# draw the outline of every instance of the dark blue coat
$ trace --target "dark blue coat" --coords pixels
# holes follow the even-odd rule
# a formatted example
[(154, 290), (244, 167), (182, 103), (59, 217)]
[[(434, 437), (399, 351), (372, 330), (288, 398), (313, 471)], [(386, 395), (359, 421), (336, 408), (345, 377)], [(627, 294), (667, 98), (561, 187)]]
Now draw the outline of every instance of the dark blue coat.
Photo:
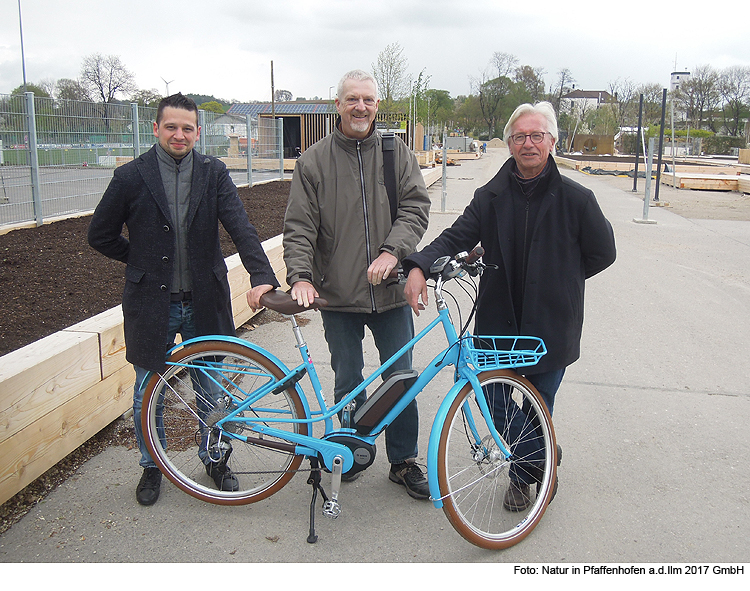
[(513, 267), (513, 209), (510, 185), (513, 161), (509, 159), (491, 181), (475, 191), (473, 199), (459, 218), (427, 247), (403, 260), (405, 271), (418, 265), (427, 275), (430, 265), (441, 256), (470, 251), (480, 243), (485, 250), (483, 262), (498, 265), (498, 270), (488, 269), (481, 278), (475, 329), (475, 334), (494, 335), (528, 335), (543, 338), (549, 351), (537, 365), (524, 371), (531, 374), (564, 368), (579, 358), (584, 312), (584, 281), (614, 263), (616, 253), (613, 229), (601, 211), (592, 191), (561, 175), (552, 160), (548, 189), (542, 198), (533, 233), (529, 254), (520, 325), (517, 321), (513, 303), (511, 278), (505, 270)]
[[(123, 308), (127, 360), (135, 365), (154, 371), (162, 370), (164, 364), (175, 248), (175, 233), (154, 147), (142, 156), (117, 169), (93, 216), (88, 233), (89, 244), (104, 255), (126, 263)], [(254, 286), (264, 284), (279, 285), (254, 228), (250, 223), (241, 201), (225, 166), (220, 160), (194, 152), (192, 180), (188, 218), (188, 247), (195, 324), (199, 335), (235, 335), (226, 265), (220, 247), (218, 222), (220, 221), (233, 240)], [(127, 239), (123, 234), (123, 225), (127, 226)]]

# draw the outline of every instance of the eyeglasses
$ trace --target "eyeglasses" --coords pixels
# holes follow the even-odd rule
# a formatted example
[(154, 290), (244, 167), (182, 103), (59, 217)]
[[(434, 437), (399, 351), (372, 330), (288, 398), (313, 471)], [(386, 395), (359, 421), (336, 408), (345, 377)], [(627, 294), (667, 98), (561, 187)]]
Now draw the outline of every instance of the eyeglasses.
[(515, 145), (523, 145), (525, 142), (527, 137), (530, 137), (533, 144), (540, 144), (544, 140), (546, 135), (549, 132), (535, 132), (530, 134), (521, 134), (521, 133), (510, 136), (510, 140), (511, 139)]
[(362, 100), (366, 107), (373, 107), (377, 103), (376, 99), (372, 98), (364, 98), (362, 99), (360, 98), (349, 97), (345, 99), (346, 104), (350, 106), (354, 106), (359, 104), (360, 100)]

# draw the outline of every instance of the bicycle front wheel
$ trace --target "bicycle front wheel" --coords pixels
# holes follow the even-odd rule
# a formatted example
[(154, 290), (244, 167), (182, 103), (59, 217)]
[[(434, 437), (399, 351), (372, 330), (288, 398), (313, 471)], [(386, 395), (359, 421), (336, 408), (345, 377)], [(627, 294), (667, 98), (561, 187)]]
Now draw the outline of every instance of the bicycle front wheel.
[[(145, 441), (155, 462), (171, 482), (188, 494), (204, 501), (224, 505), (248, 504), (265, 498), (281, 489), (293, 476), (304, 456), (294, 454), (294, 445), (278, 438), (255, 434), (247, 428), (243, 418), (252, 418), (254, 423), (305, 435), (309, 432), (307, 423), (277, 422), (270, 419), (307, 419), (305, 408), (294, 386), (280, 392), (267, 394), (240, 414), (237, 421), (225, 421), (220, 430), (216, 423), (226, 417), (262, 386), (284, 377), (284, 371), (264, 354), (237, 343), (222, 341), (208, 341), (189, 344), (172, 354), (163, 373), (153, 375), (144, 393), (141, 419)], [(235, 478), (214, 480), (215, 472), (224, 473), (225, 466), (230, 469)], [(247, 436), (247, 442), (232, 435)]]
[[(474, 390), (469, 383), (460, 392), (448, 411), (440, 436), (438, 458), (438, 480), (444, 511), (454, 528), (468, 541), (482, 548), (503, 549), (522, 541), (539, 522), (553, 494), (556, 481), (557, 450), (551, 417), (539, 394), (527, 380), (508, 370), (482, 372), (478, 377), (494, 423), (489, 425), (480, 411)], [(495, 441), (493, 431), (498, 433), (501, 441), (512, 455), (507, 458)]]

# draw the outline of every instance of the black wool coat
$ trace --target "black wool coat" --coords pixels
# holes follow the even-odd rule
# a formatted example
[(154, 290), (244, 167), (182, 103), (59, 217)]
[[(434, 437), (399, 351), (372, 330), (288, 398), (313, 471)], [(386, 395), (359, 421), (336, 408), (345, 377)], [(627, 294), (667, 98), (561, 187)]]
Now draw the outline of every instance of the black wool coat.
[[(176, 247), (175, 230), (159, 170), (156, 151), (154, 147), (135, 160), (117, 169), (92, 218), (88, 234), (89, 244), (102, 254), (126, 264), (122, 305), (123, 311), (127, 361), (151, 371), (160, 371), (164, 368), (173, 267)], [(193, 312), (198, 335), (235, 335), (226, 265), (220, 247), (218, 222), (222, 224), (234, 241), (244, 266), (250, 274), (252, 286), (264, 284), (280, 286), (254, 228), (250, 223), (234, 184), (223, 162), (193, 151), (192, 183), (188, 219), (188, 253), (192, 284)], [(127, 239), (123, 234), (123, 226), (127, 226)]]
[(511, 277), (508, 271), (513, 266), (513, 209), (511, 191), (513, 160), (509, 159), (491, 181), (475, 191), (473, 199), (459, 218), (427, 247), (404, 260), (404, 270), (421, 267), (427, 278), (430, 265), (439, 257), (472, 250), (479, 243), (485, 250), (483, 261), (499, 268), (486, 270), (480, 281), (479, 299), (474, 334), (489, 335), (527, 335), (543, 338), (548, 350), (537, 365), (523, 370), (526, 375), (561, 369), (579, 359), (584, 312), (584, 284), (586, 279), (603, 270), (614, 262), (616, 255), (614, 234), (610, 224), (603, 214), (592, 191), (561, 175), (551, 157), (550, 180), (540, 206), (531, 238), (520, 325), (517, 321), (513, 303)]

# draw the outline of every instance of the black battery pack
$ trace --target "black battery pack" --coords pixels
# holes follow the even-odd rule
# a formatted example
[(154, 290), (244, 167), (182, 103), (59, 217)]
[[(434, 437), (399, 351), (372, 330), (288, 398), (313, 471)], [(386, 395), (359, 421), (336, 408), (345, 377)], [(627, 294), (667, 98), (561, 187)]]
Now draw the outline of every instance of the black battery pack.
[(354, 421), (356, 429), (359, 433), (368, 434), (394, 406), (405, 392), (413, 385), (419, 375), (417, 371), (412, 369), (396, 371), (390, 375), (356, 411), (354, 415)]

